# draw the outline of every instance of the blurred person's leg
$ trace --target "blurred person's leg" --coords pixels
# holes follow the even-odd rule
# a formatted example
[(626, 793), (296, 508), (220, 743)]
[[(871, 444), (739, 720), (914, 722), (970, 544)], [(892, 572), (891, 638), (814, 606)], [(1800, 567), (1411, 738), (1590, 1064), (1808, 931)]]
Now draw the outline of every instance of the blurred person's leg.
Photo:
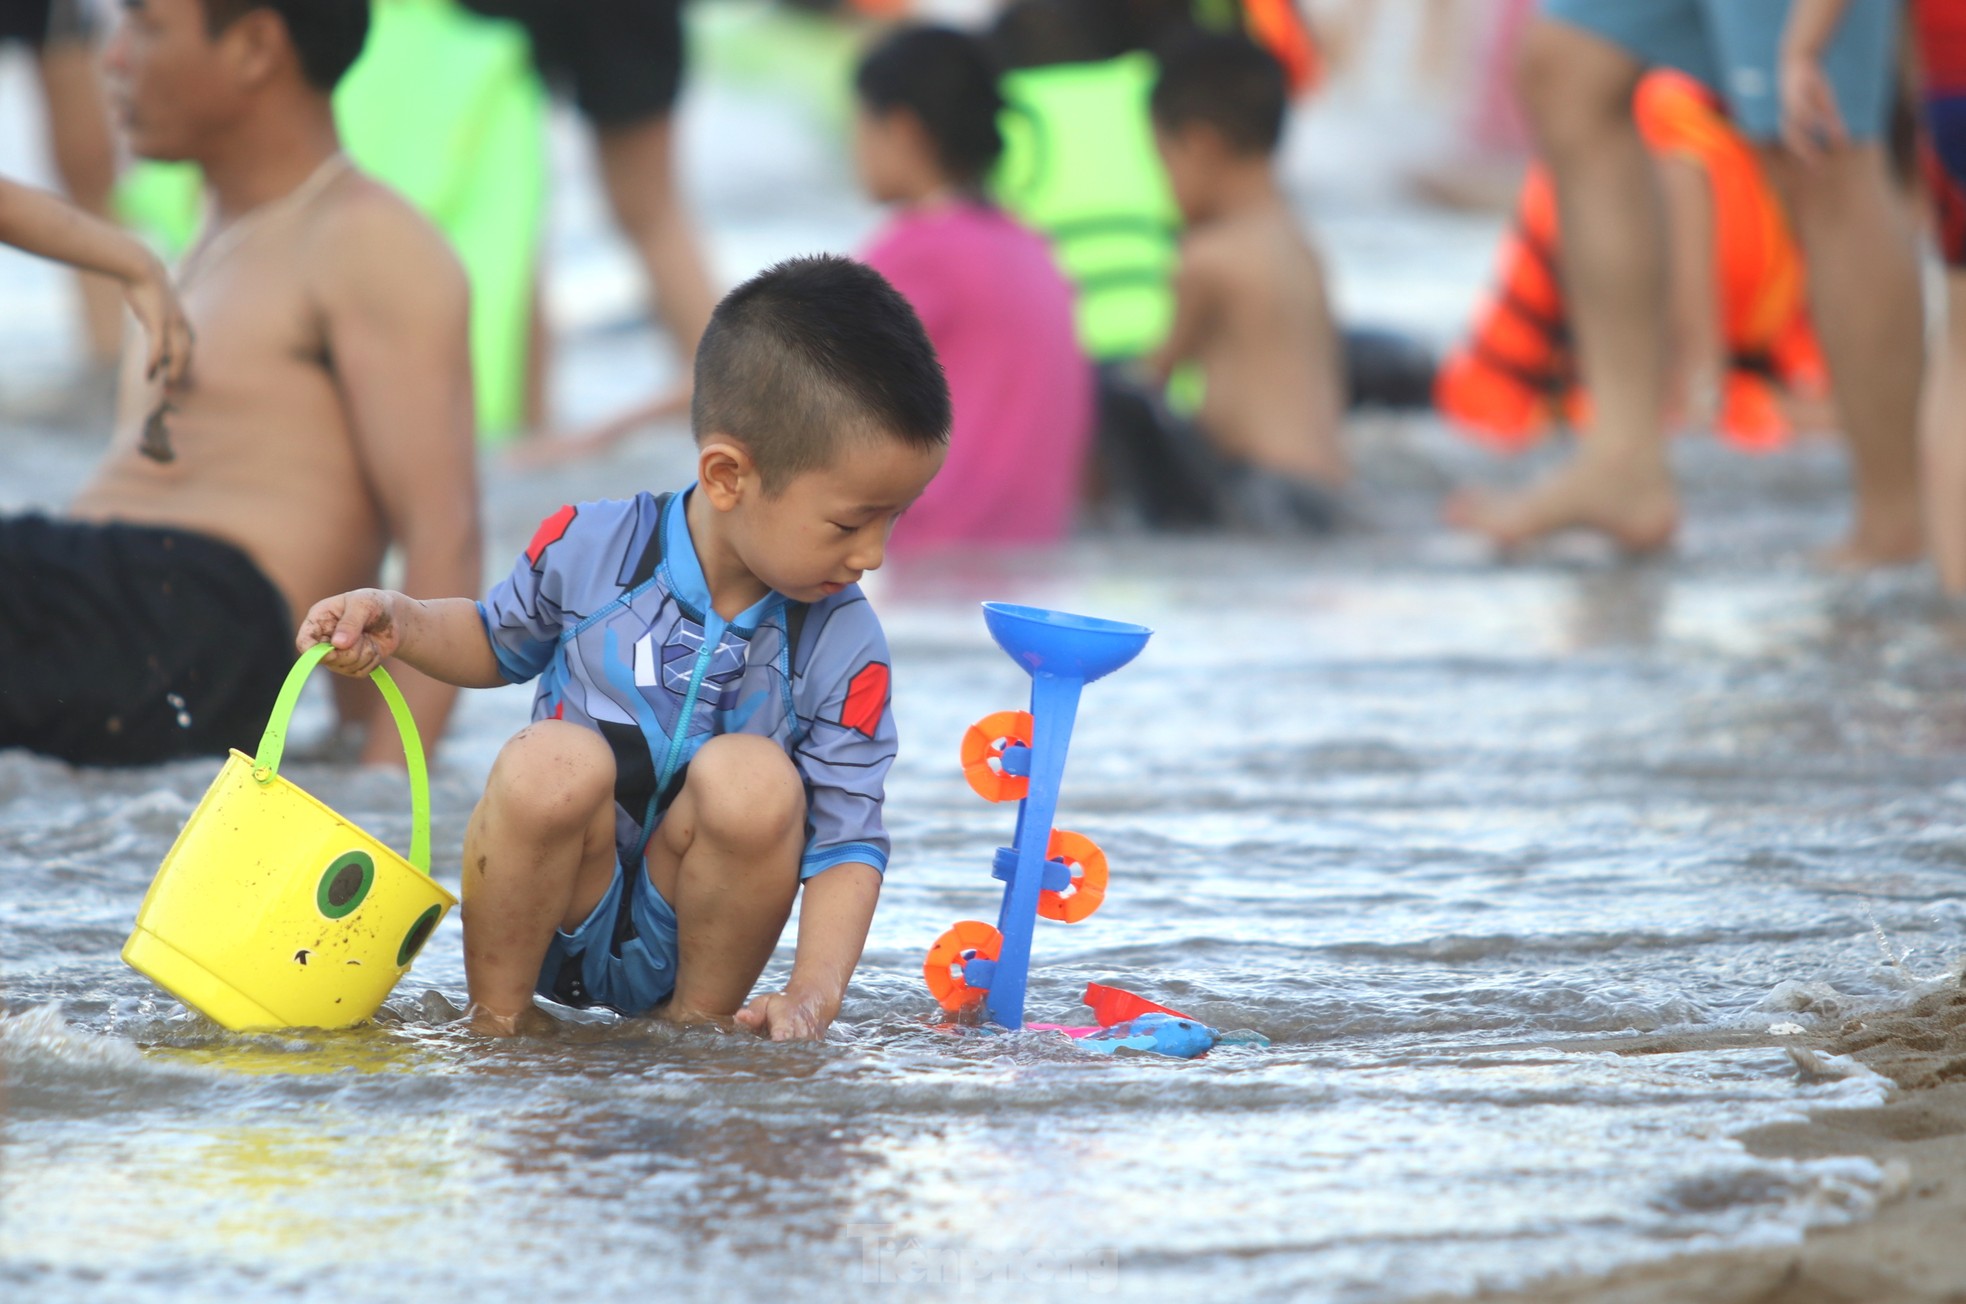
[(1701, 164), (1687, 155), (1662, 155), (1655, 160), (1667, 213), (1670, 296), (1670, 346), (1666, 411), (1670, 420), (1683, 427), (1710, 429), (1719, 414), (1721, 393), (1731, 361), (1722, 323), (1713, 189)]
[(552, 341), (547, 321), (544, 301), (545, 281), (542, 250), (534, 269), (534, 285), (528, 312), (528, 337), (524, 376), (525, 392), (523, 418), (526, 430), (536, 432), (548, 428), (552, 413), (551, 375)]
[(1946, 329), (1927, 388), (1924, 420), (1926, 507), (1931, 548), (1943, 589), (1953, 596), (1966, 595), (1966, 267), (1953, 266), (1946, 277)]
[[(81, 0), (51, 0), (47, 35), (37, 51), (37, 71), (45, 102), (51, 152), (55, 171), (67, 196), (91, 214), (107, 218), (115, 175), (116, 155), (97, 51)], [(96, 362), (112, 364), (119, 358), (124, 325), (124, 310), (121, 289), (108, 278), (84, 274), (79, 278), (90, 354)]]
[(1886, 142), (1895, 87), (1901, 5), (1894, 0), (1849, 5), (1822, 60), (1851, 142), (1807, 165), (1779, 145), (1778, 49), (1790, 0), (1705, 0), (1725, 75), (1721, 83), (1736, 123), (1761, 146), (1771, 180), (1785, 199), (1807, 262), (1812, 311), (1851, 456), (1855, 507), (1850, 538), (1827, 558), (1836, 564), (1864, 566), (1905, 562), (1922, 554), (1923, 536), (1918, 479), (1918, 414), (1925, 345), (1917, 251), (1906, 196), (1891, 174)]
[(1943, 589), (1954, 596), (1966, 595), (1966, 88), (1966, 64), (1966, 40), (1945, 53), (1960, 56), (1955, 64), (1926, 49), (1928, 90), (1925, 113), (1932, 148), (1925, 162), (1939, 243), (1947, 265), (1945, 305), (1946, 327), (1928, 378), (1923, 419), (1925, 500), (1929, 542)]
[(1918, 409), (1924, 365), (1925, 340), (1918, 259), (1904, 193), (1892, 178), (1883, 145), (1870, 143), (1841, 150), (1810, 166), (1772, 148), (1764, 155), (1780, 192), (1788, 199), (1808, 268), (1812, 315), (1828, 367), (1834, 401), (1849, 446), (1856, 501), (1850, 536), (1828, 559), (1840, 565), (1867, 566), (1915, 560), (1923, 551), (1917, 451)]
[(571, 77), (577, 105), (594, 130), (604, 187), (615, 222), (643, 265), (655, 308), (674, 343), (686, 373), (715, 301), (695, 228), (680, 191), (677, 174), (673, 111), (681, 90), (684, 62), (681, 0), (586, 0), (553, 20), (559, 27), (557, 56)]
[(1536, 140), (1556, 183), (1562, 235), (1562, 271), (1581, 371), (1593, 406), (1591, 426), (1571, 461), (1522, 493), (1505, 496), (1462, 494), (1449, 506), (1452, 519), (1506, 547), (1571, 526), (1591, 527), (1631, 550), (1650, 550), (1670, 541), (1679, 511), (1664, 442), (1669, 294), (1665, 215), (1655, 168), (1633, 118), (1632, 97), (1647, 62), (1666, 62), (1702, 73), (1705, 53), (1694, 0), (1547, 0), (1544, 14), (1526, 34), (1519, 71), (1522, 95)]
[(616, 223), (635, 248), (645, 270), (657, 312), (674, 343), (685, 374), (716, 301), (692, 217), (680, 193), (675, 166), (673, 115), (666, 114), (628, 125), (596, 126), (596, 139), (605, 188)]
[[(570, 89), (578, 109), (593, 131), (600, 170), (612, 217), (643, 267), (653, 306), (676, 347), (686, 385), (696, 345), (716, 301), (693, 221), (681, 194), (675, 159), (673, 110), (681, 90), (684, 55), (680, 0), (463, 0), (469, 8), (489, 16), (514, 19), (526, 27), (542, 77), (557, 89)], [(527, 412), (535, 432), (550, 425), (550, 350), (546, 346), (541, 294), (536, 296), (527, 381)]]

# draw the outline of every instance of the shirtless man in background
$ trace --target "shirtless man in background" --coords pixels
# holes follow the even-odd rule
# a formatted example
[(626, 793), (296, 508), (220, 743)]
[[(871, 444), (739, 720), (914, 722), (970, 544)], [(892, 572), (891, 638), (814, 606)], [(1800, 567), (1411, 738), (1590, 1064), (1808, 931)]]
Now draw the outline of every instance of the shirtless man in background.
[(1168, 340), (1149, 365), (1163, 383), (1181, 363), (1199, 365), (1206, 390), (1195, 422), (1226, 463), (1231, 511), (1259, 528), (1328, 528), (1335, 518), (1335, 495), (1349, 475), (1340, 427), (1347, 396), (1340, 336), (1329, 307), (1325, 274), (1276, 179), (1274, 162), (1287, 108), (1284, 72), (1269, 53), (1239, 36), (1203, 36), (1170, 49), (1152, 101), (1156, 139), (1187, 226), (1175, 280), (1175, 317)]
[[(168, 393), (133, 359), (122, 381), (117, 430), (104, 460), (63, 518), (0, 517), (0, 747), (22, 746), (84, 764), (137, 764), (253, 746), (291, 660), (294, 617), (324, 596), (375, 583), (389, 545), (401, 548), (404, 590), (429, 597), (476, 593), (480, 569), (465, 275), (442, 237), (401, 198), (355, 171), (341, 154), (328, 94), (360, 51), (368, 27), (369, 0), (128, 0), (106, 58), (132, 148), (143, 157), (198, 162), (212, 201), (207, 226), (180, 269), (180, 293), (196, 339), (190, 377)], [(427, 743), (440, 736), (455, 690), (404, 671), (401, 683)], [(387, 729), (370, 731), (364, 761), (400, 755)]]

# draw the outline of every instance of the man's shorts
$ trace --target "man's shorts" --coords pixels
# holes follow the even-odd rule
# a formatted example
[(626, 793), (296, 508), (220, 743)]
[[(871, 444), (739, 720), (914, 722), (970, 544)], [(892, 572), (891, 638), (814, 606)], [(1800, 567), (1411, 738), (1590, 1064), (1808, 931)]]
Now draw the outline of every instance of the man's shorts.
[(239, 548), (208, 536), (178, 529), (71, 521), (33, 515), (0, 518), (0, 748), (21, 747), (79, 764), (131, 765), (255, 748), (294, 657), (293, 626), (283, 595)]
[[(1751, 138), (1770, 142), (1780, 136), (1778, 51), (1791, 0), (1543, 0), (1543, 14), (1621, 47), (1644, 64), (1677, 68), (1717, 90), (1725, 99), (1736, 125)], [(1895, 79), (1900, 0), (1856, 0), (1847, 9), (1823, 61), (1847, 129), (1853, 138), (1870, 141), (1883, 139), (1889, 123)]]
[(608, 893), (573, 932), (555, 931), (535, 987), (538, 994), (575, 1008), (606, 1007), (628, 1015), (646, 1015), (670, 995), (675, 986), (678, 957), (678, 925), (674, 911), (649, 878), (645, 865), (637, 864), (631, 872), (618, 859)]
[(542, 77), (556, 88), (570, 88), (580, 112), (598, 127), (629, 126), (670, 113), (680, 93), (684, 51), (680, 0), (464, 0), (467, 7), (486, 16), (517, 20), (527, 29)]

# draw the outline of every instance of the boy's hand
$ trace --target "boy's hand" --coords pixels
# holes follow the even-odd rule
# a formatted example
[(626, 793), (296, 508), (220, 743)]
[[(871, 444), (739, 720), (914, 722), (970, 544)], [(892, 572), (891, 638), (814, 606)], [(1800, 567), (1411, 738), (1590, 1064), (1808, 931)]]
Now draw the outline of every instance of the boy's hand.
[(735, 1015), (737, 1025), (774, 1041), (820, 1040), (839, 1010), (838, 998), (829, 999), (818, 993), (788, 990), (756, 997)]
[(301, 654), (319, 643), (328, 643), (335, 649), (322, 660), (331, 670), (353, 677), (364, 677), (399, 649), (402, 633), (397, 623), (394, 593), (375, 589), (361, 589), (322, 600), (310, 609), (297, 634), (296, 648)]

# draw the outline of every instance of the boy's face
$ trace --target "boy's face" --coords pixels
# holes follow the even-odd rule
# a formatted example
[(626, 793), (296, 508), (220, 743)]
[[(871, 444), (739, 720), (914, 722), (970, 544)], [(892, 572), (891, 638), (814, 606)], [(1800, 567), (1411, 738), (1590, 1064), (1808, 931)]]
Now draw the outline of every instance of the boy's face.
[(884, 562), (886, 544), (899, 515), (920, 496), (945, 459), (946, 445), (923, 451), (886, 436), (844, 439), (831, 465), (798, 474), (775, 496), (765, 496), (755, 471), (731, 510), (728, 533), (738, 557), (757, 579), (793, 600), (812, 602), (835, 594)]

